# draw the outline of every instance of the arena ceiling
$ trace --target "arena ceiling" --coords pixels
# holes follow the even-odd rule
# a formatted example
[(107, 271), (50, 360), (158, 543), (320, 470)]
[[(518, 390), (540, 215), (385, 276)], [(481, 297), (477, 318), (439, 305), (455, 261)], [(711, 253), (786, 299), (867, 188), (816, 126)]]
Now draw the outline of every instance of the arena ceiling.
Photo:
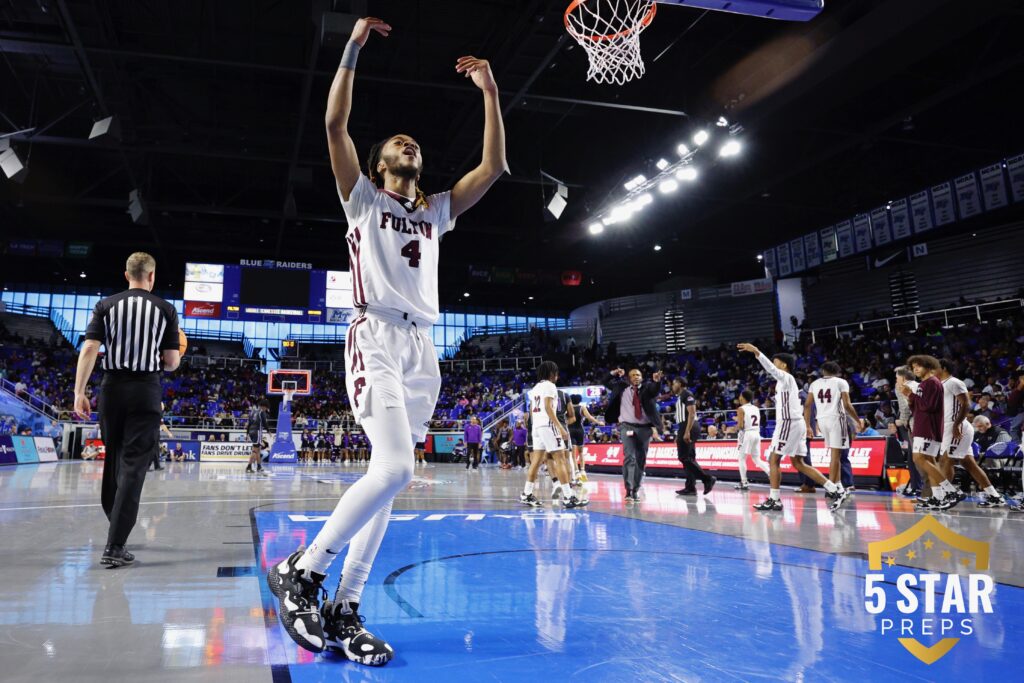
[[(1024, 148), (1016, 93), (1024, 79), (1024, 8), (1012, 0), (964, 3), (953, 0), (832, 0), (818, 19), (806, 24), (788, 24), (690, 8), (664, 7), (642, 39), (649, 70), (642, 80), (621, 87), (587, 84), (585, 55), (563, 31), (562, 3), (539, 0), (369, 0), (367, 10), (395, 26), (389, 40), (374, 39), (360, 58), (351, 128), (359, 149), (398, 131), (414, 135), (424, 148), (426, 190), (446, 188), (478, 159), (482, 122), (481, 96), (453, 71), (456, 57), (469, 53), (492, 60), (506, 114), (510, 175), (502, 179), (444, 243), (441, 278), (442, 303), (522, 308), (521, 304), (563, 310), (600, 298), (639, 293), (695, 279), (711, 282), (758, 276), (757, 251)], [(321, 44), (319, 18), (324, 11), (361, 11), (360, 3), (317, 1), (6, 0), (0, 2), (0, 127), (29, 169), (23, 184), (0, 178), (0, 219), (4, 236), (94, 242), (87, 285), (117, 286), (124, 255), (137, 248), (153, 251), (160, 263), (159, 287), (180, 290), (184, 261), (271, 258), (312, 262), (318, 267), (345, 267), (344, 224), (330, 172), (322, 123), (324, 104), (341, 48)], [(723, 114), (745, 127), (744, 156), (709, 170), (694, 187), (658, 202), (638, 220), (591, 238), (587, 219), (621, 189), (622, 181), (667, 155), (698, 126)], [(470, 266), (583, 271), (580, 287), (470, 283)], [(6, 282), (74, 283), (84, 263), (75, 260), (3, 257)], [(559, 178), (569, 187), (569, 205), (559, 221), (545, 221), (544, 206), (553, 189), (547, 177)], [(91, 123), (111, 113), (121, 120), (121, 142), (88, 141)], [(149, 208), (149, 225), (135, 225), (127, 214), (128, 194), (139, 188)]]

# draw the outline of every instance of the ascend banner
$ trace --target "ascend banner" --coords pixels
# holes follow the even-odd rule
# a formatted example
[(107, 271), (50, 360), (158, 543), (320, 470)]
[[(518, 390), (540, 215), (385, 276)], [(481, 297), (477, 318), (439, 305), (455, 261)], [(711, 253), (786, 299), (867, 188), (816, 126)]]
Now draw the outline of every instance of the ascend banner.
[(34, 437), (34, 442), (39, 462), (54, 462), (59, 458), (52, 438), (48, 437)]
[[(854, 439), (850, 451), (850, 459), (854, 476), (871, 477), (881, 477), (884, 469), (886, 445), (886, 438)], [(737, 446), (736, 441), (700, 441), (696, 442), (697, 460), (702, 468), (714, 471), (738, 471)], [(586, 444), (583, 449), (585, 465), (608, 466), (623, 466), (623, 447), (619, 444)], [(651, 444), (648, 452), (647, 467), (655, 469), (681, 468), (675, 443), (661, 442)], [(824, 473), (828, 473), (830, 454), (822, 439), (811, 439), (810, 444), (810, 456), (812, 465)], [(785, 457), (781, 464), (781, 473), (796, 473), (789, 459)], [(771, 440), (763, 439), (761, 447), (761, 457), (767, 459)], [(748, 471), (759, 467), (748, 457)]]

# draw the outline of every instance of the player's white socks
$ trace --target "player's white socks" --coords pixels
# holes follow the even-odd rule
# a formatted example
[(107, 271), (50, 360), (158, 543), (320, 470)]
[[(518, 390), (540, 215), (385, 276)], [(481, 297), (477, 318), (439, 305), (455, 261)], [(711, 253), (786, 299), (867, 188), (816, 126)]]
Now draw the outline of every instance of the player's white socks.
[(738, 466), (740, 477), (742, 483), (747, 483), (747, 455), (743, 453), (739, 455), (738, 462)]
[(952, 494), (956, 493), (956, 488), (947, 480), (943, 480), (938, 487), (943, 493)]
[(834, 493), (838, 491), (839, 489), (835, 483), (830, 480), (826, 479), (823, 485), (827, 492)]
[(572, 484), (566, 483), (562, 485), (562, 492), (563, 500), (567, 500), (575, 495), (571, 485)]
[(529, 480), (525, 483), (524, 490), (524, 495), (533, 495), (535, 488), (535, 482)]
[(780, 500), (780, 489), (771, 488), (769, 492), (769, 498), (773, 500)]
[[(364, 431), (374, 445), (374, 454), (364, 475), (346, 491), (312, 543), (296, 564), (297, 568), (324, 574), (339, 551), (361, 531), (386, 506), (390, 508), (391, 501), (413, 478), (414, 442), (405, 406), (386, 407), (379, 392), (370, 392), (368, 415), (361, 420)], [(390, 513), (376, 517), (376, 523), (367, 532), (370, 536), (361, 546), (363, 550), (352, 559), (371, 564), (381, 541), (376, 536), (382, 537)]]
[(999, 497), (1000, 495), (996, 489), (991, 485), (990, 485), (984, 489), (984, 493), (990, 496)]
[(359, 602), (373, 563), (389, 523), (392, 507), (392, 500), (383, 506), (350, 542), (335, 600), (342, 599)]

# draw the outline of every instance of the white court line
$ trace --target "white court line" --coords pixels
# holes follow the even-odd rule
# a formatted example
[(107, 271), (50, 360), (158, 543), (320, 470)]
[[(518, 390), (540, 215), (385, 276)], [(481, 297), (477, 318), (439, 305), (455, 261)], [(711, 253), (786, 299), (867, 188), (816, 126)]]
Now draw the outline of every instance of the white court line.
[[(298, 497), (265, 499), (261, 498), (204, 499), (143, 501), (139, 505), (187, 504), (231, 502), (259, 502), (263, 504), (270, 503), (299, 501), (338, 500), (338, 496), (325, 496), (296, 498)], [(96, 507), (101, 507), (100, 503), (85, 504), (46, 505), (0, 508), (0, 513), (11, 511), (42, 510)], [(435, 497), (402, 497), (406, 501), (434, 500), (443, 501), (474, 501), (497, 502), (518, 502), (518, 499), (483, 498), (453, 497)]]

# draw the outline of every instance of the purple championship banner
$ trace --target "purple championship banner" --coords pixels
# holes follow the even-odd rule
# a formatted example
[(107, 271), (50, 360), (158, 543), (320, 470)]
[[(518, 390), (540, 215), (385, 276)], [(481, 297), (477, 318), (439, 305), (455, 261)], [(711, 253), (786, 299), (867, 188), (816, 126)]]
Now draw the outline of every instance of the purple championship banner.
[(791, 265), (789, 244), (788, 243), (777, 246), (776, 250), (776, 259), (778, 267), (778, 275), (781, 277), (788, 277), (792, 272)]
[(934, 227), (934, 223), (932, 215), (932, 206), (928, 190), (923, 190), (910, 196), (911, 215), (912, 225), (915, 233), (921, 233), (930, 230)]
[(820, 266), (822, 262), (821, 245), (820, 247), (819, 235), (816, 231), (804, 236), (804, 247), (806, 259), (806, 264), (808, 268), (814, 268)]
[(953, 195), (951, 183), (946, 181), (931, 188), (932, 205), (934, 210), (935, 226), (943, 226), (952, 223), (956, 220), (955, 208), (953, 200)]
[(892, 202), (890, 206), (890, 211), (893, 240), (899, 240), (909, 238), (912, 233), (910, 214), (907, 199), (902, 198)]
[(854, 246), (857, 253), (867, 252), (871, 249), (873, 244), (871, 230), (871, 223), (868, 214), (858, 214), (853, 219), (853, 224)]
[(874, 242), (876, 246), (884, 246), (892, 241), (892, 234), (888, 211), (886, 207), (882, 206), (875, 209), (870, 212), (871, 227), (873, 234)]
[(966, 219), (979, 214), (983, 211), (982, 207), (978, 182), (976, 173), (974, 171), (956, 178), (954, 182), (956, 190), (956, 198), (960, 219)]
[(1008, 201), (1002, 163), (1000, 162), (980, 169), (980, 174), (983, 200), (986, 212), (1008, 205)]
[(836, 234), (834, 226), (830, 226), (819, 231), (821, 242), (823, 262), (827, 263), (838, 259), (838, 251)]
[(835, 232), (839, 257), (844, 258), (851, 256), (855, 253), (852, 221), (848, 219), (840, 222), (835, 226)]
[(792, 270), (794, 273), (806, 270), (806, 263), (804, 249), (804, 243), (801, 237), (790, 241), (790, 250)]

